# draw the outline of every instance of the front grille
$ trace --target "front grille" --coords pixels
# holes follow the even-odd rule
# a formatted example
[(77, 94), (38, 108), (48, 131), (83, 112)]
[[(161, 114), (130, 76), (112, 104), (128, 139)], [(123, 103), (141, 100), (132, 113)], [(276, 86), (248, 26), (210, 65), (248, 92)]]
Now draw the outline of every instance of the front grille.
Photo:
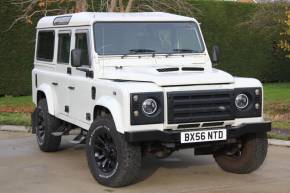
[(230, 120), (234, 119), (234, 110), (235, 112), (234, 102), (233, 98), (234, 94), (233, 90), (213, 90), (209, 91), (193, 91), (171, 92), (167, 92), (168, 110), (168, 124), (185, 123), (200, 122), (209, 121), (213, 121)]

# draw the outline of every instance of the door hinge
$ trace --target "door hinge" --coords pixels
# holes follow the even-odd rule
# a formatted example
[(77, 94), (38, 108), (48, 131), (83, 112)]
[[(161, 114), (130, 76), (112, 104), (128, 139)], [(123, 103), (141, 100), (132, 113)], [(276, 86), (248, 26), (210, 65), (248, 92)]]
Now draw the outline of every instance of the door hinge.
[(93, 87), (91, 89), (91, 97), (94, 101), (96, 97), (96, 89), (97, 88)]
[(65, 112), (68, 113), (69, 113), (69, 106), (65, 106)]
[(90, 121), (91, 120), (91, 116), (90, 113), (86, 113), (86, 120)]
[(35, 75), (35, 86), (37, 89), (38, 85), (38, 78), (36, 73)]
[(71, 67), (67, 67), (67, 74), (71, 74)]

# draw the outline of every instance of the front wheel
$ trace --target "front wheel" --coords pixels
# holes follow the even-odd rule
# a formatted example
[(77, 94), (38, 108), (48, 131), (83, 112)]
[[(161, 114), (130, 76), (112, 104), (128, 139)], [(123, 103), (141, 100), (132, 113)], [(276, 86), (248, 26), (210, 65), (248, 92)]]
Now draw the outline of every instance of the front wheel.
[(230, 172), (240, 174), (245, 174), (254, 171), (260, 167), (266, 158), (268, 146), (268, 142), (266, 133), (259, 133), (245, 136), (240, 139), (240, 143), (226, 147), (218, 151), (219, 152), (214, 153), (214, 157), (219, 166), (224, 170)]
[(114, 122), (111, 116), (107, 116), (105, 117), (99, 118), (93, 122), (89, 131), (87, 135), (86, 145), (87, 155), (87, 159), (89, 167), (91, 173), (94, 177), (100, 184), (112, 187), (119, 187), (128, 185), (135, 181), (139, 173), (141, 166), (141, 151), (140, 146), (136, 145), (129, 144), (125, 139), (123, 135), (118, 132), (115, 127)]

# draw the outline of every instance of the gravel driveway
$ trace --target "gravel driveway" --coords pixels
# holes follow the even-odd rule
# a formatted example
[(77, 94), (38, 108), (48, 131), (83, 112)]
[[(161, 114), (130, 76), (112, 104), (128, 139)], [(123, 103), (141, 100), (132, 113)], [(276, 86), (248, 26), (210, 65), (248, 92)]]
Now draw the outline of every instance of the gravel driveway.
[(103, 193), (101, 192), (127, 193), (208, 193), (290, 193), (290, 148), (270, 146), (268, 156), (264, 165), (257, 171), (251, 174), (245, 175), (230, 174), (222, 171), (215, 163), (211, 156), (201, 156), (193, 157), (193, 150), (180, 151), (175, 153), (167, 159), (159, 160), (152, 157), (146, 157), (143, 164), (144, 166), (139, 182), (131, 186), (117, 189), (107, 188), (96, 183), (89, 172), (86, 161), (84, 147), (83, 145), (72, 145), (68, 143), (69, 137), (62, 141), (62, 150), (54, 153), (42, 153), (37, 147), (35, 138), (31, 134), (15, 133), (1, 132), (0, 133), (0, 193), (7, 193)]

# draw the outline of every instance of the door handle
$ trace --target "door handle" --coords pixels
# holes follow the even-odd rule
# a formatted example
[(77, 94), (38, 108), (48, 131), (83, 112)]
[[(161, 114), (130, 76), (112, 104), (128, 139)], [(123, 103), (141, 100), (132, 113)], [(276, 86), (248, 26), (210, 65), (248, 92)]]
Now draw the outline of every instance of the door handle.
[(68, 86), (68, 87), (70, 90), (74, 90), (76, 88), (72, 86)]
[(56, 82), (52, 82), (52, 85), (57, 86), (59, 84)]

